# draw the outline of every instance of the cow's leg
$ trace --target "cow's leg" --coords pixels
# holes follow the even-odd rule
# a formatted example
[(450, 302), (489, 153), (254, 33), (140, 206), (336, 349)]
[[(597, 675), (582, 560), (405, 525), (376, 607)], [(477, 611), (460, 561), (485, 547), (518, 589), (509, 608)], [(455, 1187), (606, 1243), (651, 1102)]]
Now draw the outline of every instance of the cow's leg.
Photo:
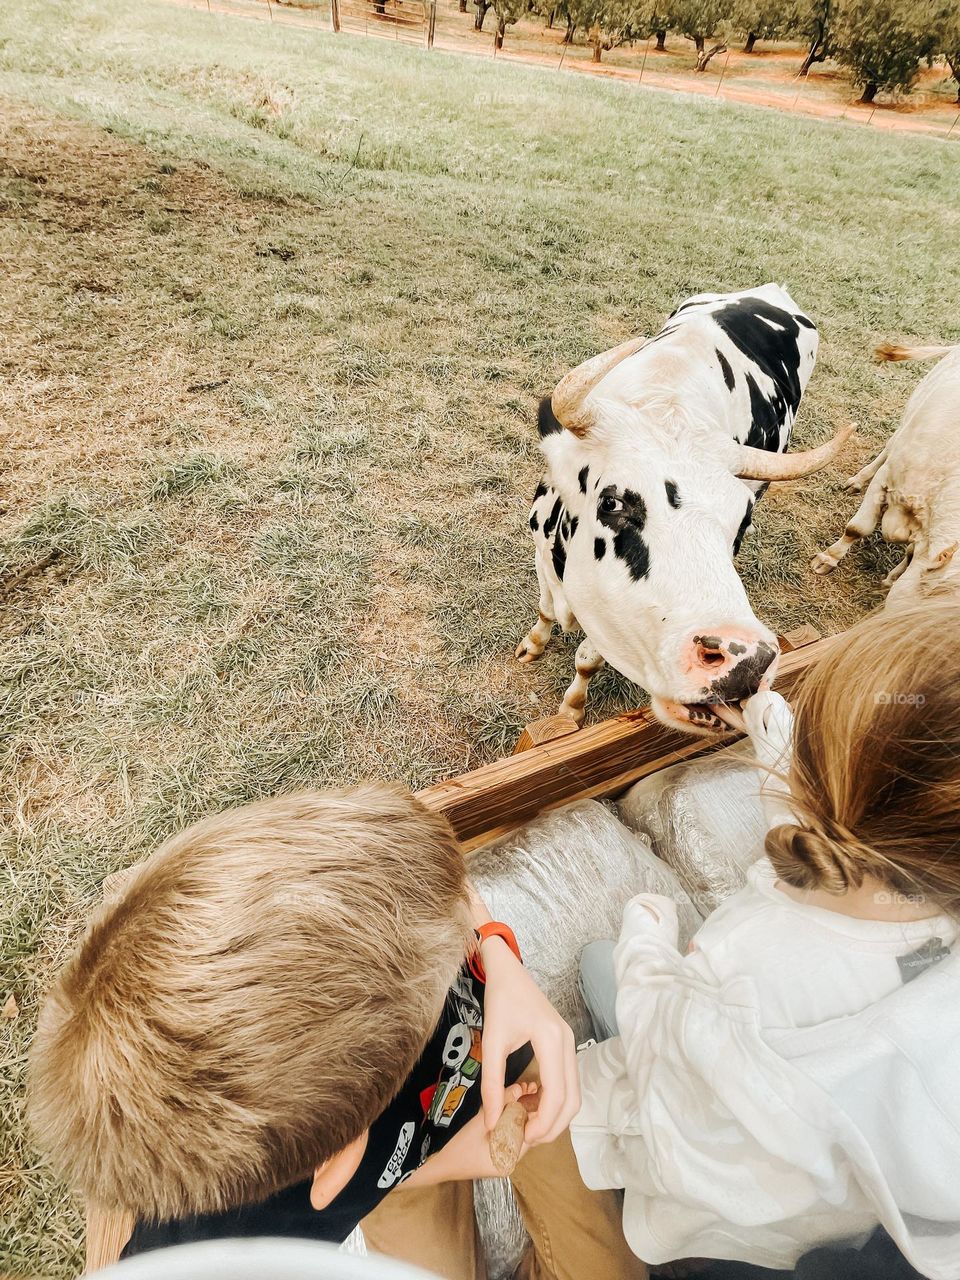
[(516, 649), (515, 656), (522, 663), (529, 663), (541, 657), (551, 637), (556, 620), (552, 593), (547, 582), (538, 555), (537, 560), (537, 568), (539, 591), (538, 619), (527, 635)]
[(885, 473), (881, 471), (871, 480), (859, 509), (848, 523), (842, 537), (828, 548), (814, 556), (810, 564), (811, 569), (821, 576), (833, 571), (855, 543), (873, 533), (878, 526), (886, 497)]
[(586, 698), (589, 681), (604, 664), (604, 659), (587, 638), (578, 647), (575, 660), (576, 666), (576, 676), (564, 695), (559, 712), (570, 717), (579, 725), (583, 724)]
[(862, 492), (887, 460), (889, 452), (889, 443), (881, 451), (873, 460), (845, 481), (844, 487), (853, 492)]
[(914, 553), (914, 546), (911, 544), (900, 562), (886, 575), (881, 584), (884, 587), (889, 589), (903, 574), (909, 565)]

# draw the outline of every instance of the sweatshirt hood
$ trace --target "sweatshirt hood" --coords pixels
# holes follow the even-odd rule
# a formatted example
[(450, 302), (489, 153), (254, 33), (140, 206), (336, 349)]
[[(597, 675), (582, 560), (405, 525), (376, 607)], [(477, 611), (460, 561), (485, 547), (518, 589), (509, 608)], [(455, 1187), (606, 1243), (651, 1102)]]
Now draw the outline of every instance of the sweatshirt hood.
[(772, 1038), (768, 1042), (827, 1095), (846, 1124), (846, 1144), (877, 1193), (878, 1215), (908, 1255), (935, 1263), (934, 1274), (948, 1257), (957, 1266), (960, 1233), (960, 956), (956, 951), (858, 1015)]

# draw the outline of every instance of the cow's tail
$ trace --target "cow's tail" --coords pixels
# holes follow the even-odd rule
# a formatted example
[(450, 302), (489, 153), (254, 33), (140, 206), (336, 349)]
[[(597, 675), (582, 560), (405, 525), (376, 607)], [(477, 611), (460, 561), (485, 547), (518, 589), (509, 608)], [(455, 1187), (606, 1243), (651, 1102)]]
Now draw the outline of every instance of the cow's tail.
[(956, 349), (960, 344), (916, 346), (912, 347), (886, 343), (878, 346), (875, 350), (875, 357), (878, 362), (892, 362), (914, 360), (924, 360), (943, 356)]

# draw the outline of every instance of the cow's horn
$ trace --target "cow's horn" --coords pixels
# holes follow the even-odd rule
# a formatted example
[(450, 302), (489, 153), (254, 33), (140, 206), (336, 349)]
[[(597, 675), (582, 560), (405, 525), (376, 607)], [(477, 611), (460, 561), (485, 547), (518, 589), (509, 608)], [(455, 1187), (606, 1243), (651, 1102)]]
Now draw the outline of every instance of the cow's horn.
[(624, 359), (638, 351), (648, 339), (638, 336), (584, 362), (567, 373), (559, 382), (551, 397), (553, 412), (558, 421), (575, 435), (581, 438), (587, 434), (594, 421), (594, 414), (584, 403), (593, 389), (608, 372)]
[(854, 428), (852, 424), (844, 427), (829, 441), (810, 450), (784, 454), (772, 452), (740, 444), (734, 471), (739, 478), (751, 480), (778, 481), (793, 479), (809, 475), (823, 468), (833, 460), (853, 432)]

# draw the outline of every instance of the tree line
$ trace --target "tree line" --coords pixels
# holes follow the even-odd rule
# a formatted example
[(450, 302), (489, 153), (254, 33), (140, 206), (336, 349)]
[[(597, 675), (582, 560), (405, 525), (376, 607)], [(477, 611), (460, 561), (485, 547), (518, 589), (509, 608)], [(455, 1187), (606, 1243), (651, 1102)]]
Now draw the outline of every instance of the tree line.
[[(656, 49), (665, 50), (668, 34), (690, 41), (695, 54), (694, 70), (702, 73), (714, 57), (727, 51), (736, 40), (745, 53), (753, 53), (758, 41), (802, 40), (807, 48), (797, 74), (805, 77), (815, 63), (831, 58), (846, 68), (862, 91), (861, 102), (871, 103), (879, 91), (910, 92), (923, 66), (943, 57), (957, 81), (960, 104), (960, 0), (471, 0), (476, 10), (475, 26), (480, 31), (491, 8), (496, 18), (496, 46), (501, 47), (507, 27), (526, 15), (546, 18), (549, 26), (565, 25), (564, 42), (570, 43), (582, 31), (597, 63), (605, 52), (625, 44), (656, 39)], [(460, 0), (460, 12), (467, 12), (467, 0)]]

